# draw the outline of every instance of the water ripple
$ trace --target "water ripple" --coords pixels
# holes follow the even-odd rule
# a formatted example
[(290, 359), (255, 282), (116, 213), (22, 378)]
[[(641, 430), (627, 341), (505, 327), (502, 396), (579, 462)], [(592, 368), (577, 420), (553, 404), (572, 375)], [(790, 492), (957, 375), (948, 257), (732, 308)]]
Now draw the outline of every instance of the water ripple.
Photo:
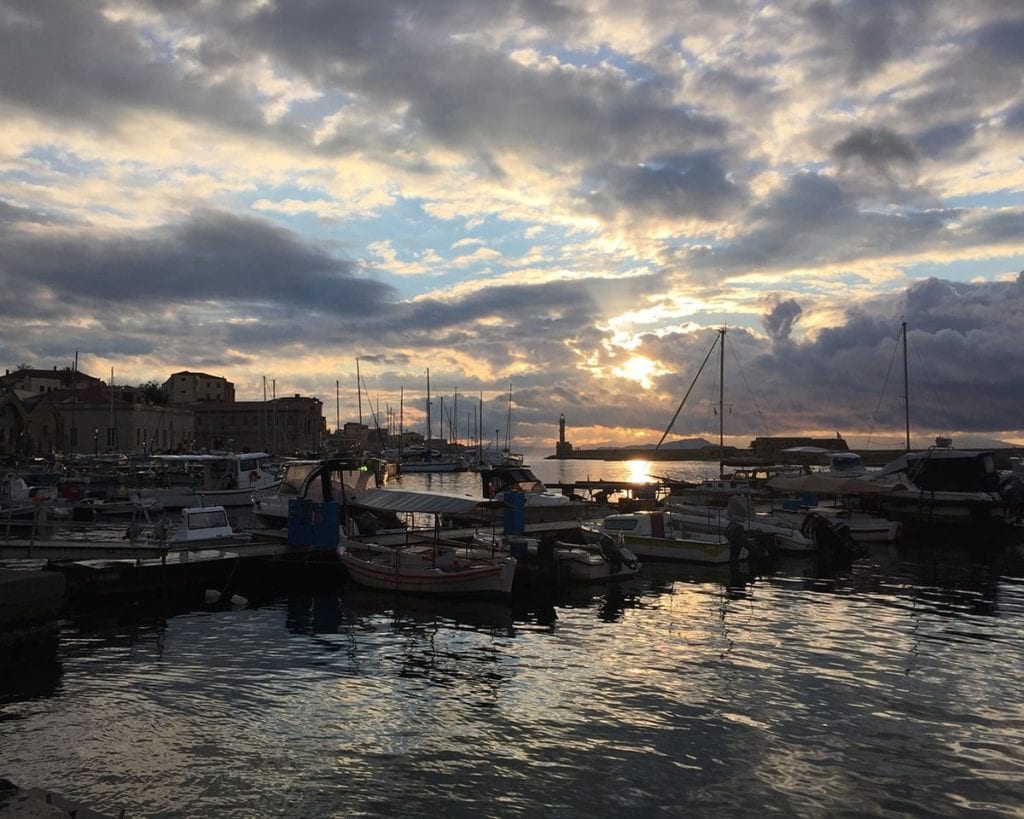
[(563, 601), (518, 603), (514, 621), (507, 607), (423, 604), (364, 594), (344, 584), (335, 593), (281, 598), (257, 608), (130, 617), (68, 624), (61, 638), (59, 682), (41, 694), (0, 705), (0, 731), (7, 777), (65, 792), (109, 813), (170, 816), (334, 815), (646, 816), (653, 812), (706, 816), (774, 813), (851, 816), (1019, 814), (1018, 784), (1024, 772), (1024, 716), (1019, 693), (1024, 584), (967, 566), (939, 583), (929, 568), (902, 560), (860, 566), (852, 575), (826, 581), (794, 572), (746, 581), (656, 567), (626, 586), (590, 589)]

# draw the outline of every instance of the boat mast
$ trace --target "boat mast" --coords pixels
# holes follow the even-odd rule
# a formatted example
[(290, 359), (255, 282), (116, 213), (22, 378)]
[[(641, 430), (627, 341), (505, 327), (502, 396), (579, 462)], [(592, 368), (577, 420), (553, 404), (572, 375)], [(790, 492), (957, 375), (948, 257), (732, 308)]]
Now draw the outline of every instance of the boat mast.
[(906, 451), (911, 452), (910, 431), (909, 392), (908, 359), (907, 352), (907, 324), (905, 320), (901, 322), (903, 354), (904, 384), (905, 420), (906, 436)]
[(509, 389), (507, 411), (505, 437), (505, 454), (511, 454), (511, 437), (512, 415), (512, 384), (510, 383)]
[(362, 412), (361, 393), (362, 390), (359, 363), (359, 358), (356, 356), (357, 386), (358, 416), (360, 427), (363, 422)]
[(719, 331), (720, 335), (720, 357), (719, 398), (720, 442), (720, 478), (724, 476), (724, 365), (725, 343), (726, 328), (722, 327)]
[(431, 431), (430, 392), (429, 367), (426, 371), (426, 458), (428, 461), (432, 460)]

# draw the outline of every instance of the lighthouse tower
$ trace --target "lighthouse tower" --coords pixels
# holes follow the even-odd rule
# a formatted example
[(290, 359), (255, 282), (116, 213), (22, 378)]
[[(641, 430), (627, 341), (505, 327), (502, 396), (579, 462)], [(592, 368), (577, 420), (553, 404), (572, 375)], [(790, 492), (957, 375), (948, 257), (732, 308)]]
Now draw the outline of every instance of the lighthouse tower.
[(572, 444), (566, 441), (565, 434), (565, 417), (563, 412), (559, 419), (559, 439), (556, 445), (556, 458), (565, 458), (570, 457), (573, 450)]

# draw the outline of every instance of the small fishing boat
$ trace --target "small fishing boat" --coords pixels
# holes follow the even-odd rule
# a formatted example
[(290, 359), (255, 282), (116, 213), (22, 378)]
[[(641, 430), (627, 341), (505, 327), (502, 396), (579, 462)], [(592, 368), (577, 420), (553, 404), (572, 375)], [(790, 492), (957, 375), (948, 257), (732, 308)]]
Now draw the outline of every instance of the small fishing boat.
[(387, 546), (376, 543), (344, 539), (339, 546), (339, 558), (351, 577), (357, 584), (370, 588), (416, 594), (445, 595), (491, 594), (506, 595), (511, 592), (515, 573), (516, 559), (508, 555), (491, 559), (472, 557), (469, 552), (459, 552), (456, 547), (431, 543)]
[[(483, 555), (465, 545), (443, 541), (439, 534), (441, 516), (464, 515), (481, 507), (505, 506), (481, 497), (422, 491), (380, 488), (365, 491), (354, 502), (343, 499), (346, 505), (346, 525), (337, 548), (339, 559), (354, 582), (365, 587), (414, 594), (439, 595), (479, 595), (506, 596), (510, 594), (515, 576), (516, 559), (508, 554)], [(394, 534), (353, 534), (357, 508), (377, 514), (420, 516), (432, 516), (434, 523), (432, 529), (417, 529), (411, 526)]]

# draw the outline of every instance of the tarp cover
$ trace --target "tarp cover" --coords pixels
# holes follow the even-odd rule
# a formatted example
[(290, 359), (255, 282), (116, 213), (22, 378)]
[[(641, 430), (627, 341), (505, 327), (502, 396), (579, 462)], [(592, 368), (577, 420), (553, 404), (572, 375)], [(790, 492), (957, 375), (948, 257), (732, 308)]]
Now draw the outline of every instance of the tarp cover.
[(771, 479), (767, 484), (768, 488), (775, 491), (802, 492), (837, 495), (876, 493), (886, 493), (902, 487), (898, 482), (868, 480), (864, 478), (836, 476), (819, 473), (813, 473), (809, 475), (797, 477), (779, 477)]
[(410, 490), (386, 488), (370, 489), (358, 495), (354, 502), (367, 508), (384, 511), (441, 514), (454, 515), (463, 514), (483, 508), (504, 508), (509, 505), (503, 501), (487, 499), (481, 496), (462, 495), (421, 490)]

